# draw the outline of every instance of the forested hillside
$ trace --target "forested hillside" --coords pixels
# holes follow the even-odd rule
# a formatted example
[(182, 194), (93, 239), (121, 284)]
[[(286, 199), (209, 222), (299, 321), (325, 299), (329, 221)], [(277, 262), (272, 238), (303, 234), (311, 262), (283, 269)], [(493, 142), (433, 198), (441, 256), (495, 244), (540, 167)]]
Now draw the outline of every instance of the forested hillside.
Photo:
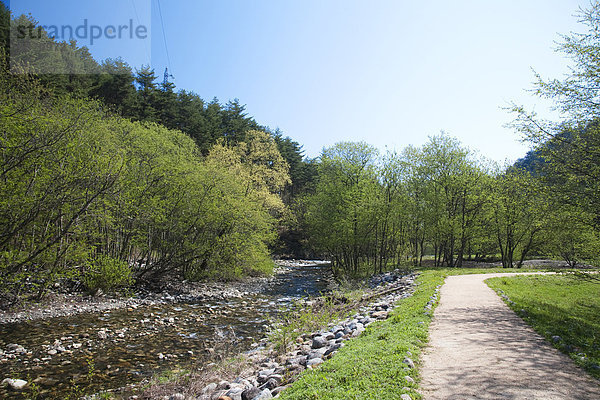
[[(139, 282), (173, 276), (194, 280), (205, 278), (230, 278), (271, 271), (270, 245), (287, 250), (286, 242), (278, 241), (277, 232), (287, 233), (294, 220), (287, 207), (311, 178), (311, 164), (303, 160), (301, 146), (289, 138), (261, 126), (248, 116), (237, 100), (222, 106), (216, 99), (207, 104), (197, 95), (184, 91), (175, 92), (173, 84), (167, 81), (157, 85), (154, 72), (146, 67), (135, 72), (121, 60), (96, 63), (85, 49), (47, 39), (43, 48), (62, 57), (39, 58), (44, 62), (80, 63), (85, 73), (68, 75), (11, 74), (6, 52), (8, 36), (4, 34), (0, 60), (1, 179), (0, 198), (0, 276), (3, 300), (11, 302), (24, 290), (35, 290), (41, 295), (56, 281), (66, 278), (83, 283), (83, 287), (92, 292), (98, 289), (109, 290)], [(7, 11), (2, 9), (4, 28), (7, 24)]]
[[(207, 102), (195, 93), (176, 89), (167, 73), (160, 83), (151, 67), (132, 68), (120, 59), (95, 62), (86, 48), (45, 37), (30, 50), (40, 52), (39, 62), (78, 66), (77, 74), (11, 74), (8, 58), (10, 16), (1, 7), (0, 96), (0, 285), (5, 303), (16, 299), (23, 290), (35, 290), (41, 295), (54, 282), (67, 278), (80, 283), (90, 292), (113, 289), (168, 276), (192, 280), (207, 278), (226, 279), (271, 271), (271, 255), (317, 255), (331, 260), (337, 275), (357, 275), (407, 263), (419, 265), (430, 258), (435, 266), (461, 266), (464, 260), (501, 260), (504, 267), (520, 266), (529, 255), (561, 257), (573, 264), (597, 260), (600, 215), (597, 104), (590, 101), (598, 87), (596, 59), (590, 56), (599, 46), (595, 35), (567, 39), (562, 50), (574, 58), (579, 68), (566, 81), (538, 82), (538, 94), (555, 99), (568, 118), (556, 123), (544, 123), (517, 106), (515, 124), (535, 146), (529, 156), (513, 165), (499, 166), (483, 159), (447, 134), (432, 136), (426, 145), (383, 154), (366, 143), (342, 142), (325, 149), (317, 160), (304, 159), (301, 144), (256, 122), (236, 99), (222, 105), (217, 99)], [(588, 24), (592, 32), (598, 27), (598, 12), (590, 11)], [(19, 16), (19, 23), (36, 24), (31, 17)]]

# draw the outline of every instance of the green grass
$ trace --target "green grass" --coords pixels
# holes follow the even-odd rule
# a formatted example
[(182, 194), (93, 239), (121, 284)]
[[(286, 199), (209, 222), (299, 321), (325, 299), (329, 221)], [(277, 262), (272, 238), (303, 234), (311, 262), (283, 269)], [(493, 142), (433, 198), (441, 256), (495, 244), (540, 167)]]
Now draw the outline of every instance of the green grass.
[(442, 273), (446, 276), (455, 275), (482, 274), (501, 273), (523, 273), (543, 271), (550, 271), (552, 270), (537, 268), (529, 268), (525, 267), (521, 268), (504, 268), (500, 267), (480, 268), (447, 268), (425, 267), (417, 268), (417, 270), (422, 271), (434, 271)]
[(409, 393), (412, 399), (422, 398), (416, 391), (417, 385), (407, 383), (404, 377), (409, 376), (416, 381), (418, 377), (418, 371), (410, 368), (401, 361), (408, 356), (417, 364), (422, 347), (426, 345), (428, 336), (428, 328), (431, 318), (430, 313), (426, 313), (424, 308), (437, 285), (442, 284), (445, 274), (441, 271), (425, 271), (417, 278), (418, 286), (413, 296), (400, 301), (388, 320), (372, 323), (361, 336), (350, 341), (331, 359), (316, 369), (305, 372), (299, 380), (281, 394), (281, 400), (296, 399), (300, 400), (321, 399), (399, 399), (402, 393)]
[[(568, 355), (579, 365), (589, 372), (593, 376), (600, 379), (600, 284), (583, 281), (568, 275), (556, 275), (554, 276), (524, 276), (505, 278), (493, 278), (486, 281), (488, 285), (501, 295), (505, 294), (510, 301), (505, 299), (509, 306), (540, 334), (557, 348)], [(560, 340), (552, 337), (560, 336)]]
[[(424, 308), (437, 285), (441, 285), (447, 276), (452, 275), (487, 273), (524, 273), (542, 270), (538, 268), (507, 269), (503, 268), (419, 268), (418, 286), (413, 296), (403, 300), (398, 303), (389, 319), (371, 324), (361, 336), (348, 342), (335, 356), (314, 370), (308, 370), (288, 389), (281, 393), (281, 400), (303, 399), (398, 399), (404, 393), (408, 393), (412, 399), (421, 399), (418, 389), (419, 377), (418, 369), (421, 350), (428, 342), (428, 330), (431, 316)], [(408, 354), (418, 367), (414, 370), (409, 369), (402, 361)], [(409, 376), (417, 382), (409, 385), (403, 377)]]

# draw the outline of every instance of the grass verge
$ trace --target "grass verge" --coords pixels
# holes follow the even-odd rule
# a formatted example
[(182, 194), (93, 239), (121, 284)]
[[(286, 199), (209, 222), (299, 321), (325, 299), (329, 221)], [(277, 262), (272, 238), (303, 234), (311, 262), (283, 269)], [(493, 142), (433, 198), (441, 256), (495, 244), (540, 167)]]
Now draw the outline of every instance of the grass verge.
[(417, 368), (411, 368), (403, 362), (405, 356), (417, 361), (421, 350), (427, 341), (429, 324), (431, 320), (431, 313), (425, 311), (425, 306), (430, 299), (437, 285), (441, 284), (446, 274), (441, 271), (424, 271), (417, 279), (418, 286), (413, 295), (399, 302), (392, 314), (387, 320), (371, 324), (362, 335), (350, 341), (331, 359), (318, 368), (307, 372), (288, 389), (281, 393), (281, 400), (338, 399), (398, 399), (406, 392), (413, 399), (421, 399), (416, 390), (416, 384), (405, 379), (409, 375), (415, 382), (418, 378)]
[(584, 281), (568, 275), (555, 275), (551, 276), (522, 276), (506, 278), (495, 278), (489, 279), (485, 282), (499, 294), (507, 296), (502, 299), (537, 332), (543, 336), (558, 349), (567, 354), (580, 366), (596, 378), (600, 378), (600, 284)]

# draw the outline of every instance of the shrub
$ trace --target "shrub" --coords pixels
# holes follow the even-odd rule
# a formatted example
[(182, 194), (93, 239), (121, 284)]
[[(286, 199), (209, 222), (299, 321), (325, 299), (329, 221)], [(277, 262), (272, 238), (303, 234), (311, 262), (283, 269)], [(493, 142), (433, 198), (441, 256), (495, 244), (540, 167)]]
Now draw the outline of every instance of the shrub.
[(84, 274), (83, 281), (87, 289), (90, 293), (94, 293), (100, 290), (108, 292), (133, 284), (133, 280), (131, 270), (126, 262), (107, 256), (100, 256), (92, 262), (89, 268)]

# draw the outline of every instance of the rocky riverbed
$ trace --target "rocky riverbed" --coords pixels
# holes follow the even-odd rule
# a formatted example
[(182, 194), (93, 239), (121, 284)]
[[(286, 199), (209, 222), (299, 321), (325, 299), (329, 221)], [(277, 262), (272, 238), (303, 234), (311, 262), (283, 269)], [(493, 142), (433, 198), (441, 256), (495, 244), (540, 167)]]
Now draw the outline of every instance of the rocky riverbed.
[[(23, 311), (5, 316), (0, 328), (0, 398), (23, 399), (36, 395), (38, 399), (74, 398), (103, 390), (122, 389), (145, 382), (160, 371), (204, 367), (226, 355), (243, 354), (251, 361), (249, 371), (234, 379), (211, 382), (195, 398), (254, 398), (257, 390), (262, 398), (268, 398), (267, 390), (274, 397), (304, 369), (313, 368), (334, 354), (349, 339), (358, 335), (375, 320), (385, 318), (394, 301), (409, 294), (412, 289), (413, 277), (394, 272), (373, 277), (368, 284), (374, 292), (384, 292), (357, 307), (353, 317), (298, 339), (293, 350), (282, 357), (273, 358), (266, 336), (279, 312), (288, 308), (300, 299), (327, 291), (334, 286), (329, 265), (316, 262), (281, 262), (275, 277), (219, 287), (207, 287), (178, 284), (154, 294), (143, 294), (131, 299), (117, 299), (89, 300), (88, 307), (78, 308), (75, 301), (56, 308), (41, 307), (32, 315)], [(187, 398), (187, 394), (171, 393), (174, 399)]]
[[(382, 274), (371, 279), (369, 283), (373, 291), (368, 294), (369, 302), (363, 303), (355, 310), (356, 314), (346, 319), (333, 323), (321, 330), (298, 337), (291, 349), (282, 355), (275, 352), (272, 344), (266, 338), (261, 340), (261, 346), (245, 354), (251, 364), (241, 375), (229, 380), (225, 380), (215, 376), (211, 382), (196, 392), (193, 384), (185, 390), (162, 395), (164, 400), (264, 400), (278, 397), (280, 392), (293, 383), (304, 370), (316, 368), (326, 360), (335, 356), (336, 352), (345, 345), (346, 341), (358, 336), (374, 321), (386, 319), (397, 301), (410, 295), (414, 289), (415, 274), (403, 274), (398, 271)], [(414, 368), (414, 362), (408, 357), (403, 360), (409, 367)], [(431, 304), (437, 300), (437, 293), (432, 299)], [(131, 396), (132, 400), (139, 397)], [(407, 381), (413, 378), (405, 377)]]
[[(15, 309), (7, 310), (0, 310), (0, 325), (60, 317), (72, 316), (87, 313), (97, 313), (126, 308), (145, 306), (152, 306), (176, 303), (200, 303), (218, 300), (234, 299), (266, 292), (277, 294), (278, 289), (282, 284), (288, 286), (285, 290), (285, 294), (295, 296), (308, 294), (314, 294), (329, 287), (333, 281), (330, 274), (315, 277), (316, 281), (308, 281), (303, 278), (307, 267), (328, 265), (327, 262), (316, 260), (276, 260), (276, 268), (272, 277), (260, 277), (248, 278), (242, 281), (202, 283), (171, 280), (152, 290), (140, 288), (130, 297), (126, 298), (106, 295), (101, 292), (93, 296), (86, 295), (79, 293), (71, 293), (68, 289), (57, 284), (41, 302), (23, 304)], [(293, 288), (290, 292), (290, 284)]]
[[(0, 381), (5, 381), (0, 390), (0, 398), (15, 399), (29, 398), (35, 392), (39, 398), (65, 398), (70, 395), (91, 393), (99, 390), (119, 387), (147, 379), (161, 370), (203, 364), (226, 352), (247, 350), (264, 335), (271, 321), (280, 310), (305, 295), (316, 295), (330, 288), (332, 280), (329, 265), (317, 262), (304, 263), (283, 262), (273, 278), (261, 278), (246, 282), (224, 285), (201, 285), (173, 284), (158, 293), (139, 293), (132, 299), (71, 299), (68, 295), (62, 298), (69, 300), (55, 305), (38, 306), (33, 312), (22, 311), (2, 314), (0, 328)], [(26, 381), (27, 385), (19, 388), (21, 381)]]

